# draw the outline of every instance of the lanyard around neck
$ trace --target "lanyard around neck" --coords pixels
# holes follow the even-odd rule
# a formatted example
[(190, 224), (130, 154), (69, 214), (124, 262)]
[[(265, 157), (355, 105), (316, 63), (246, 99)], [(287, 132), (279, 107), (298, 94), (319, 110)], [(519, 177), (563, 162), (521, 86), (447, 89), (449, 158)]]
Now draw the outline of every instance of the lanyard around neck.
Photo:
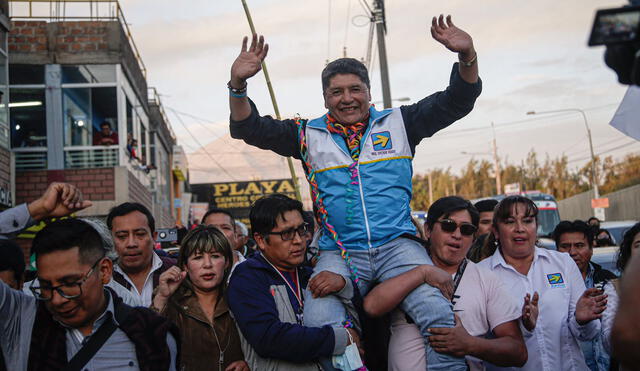
[(456, 296), (455, 294), (459, 285), (465, 270), (467, 266), (467, 260), (465, 257), (460, 264), (457, 270), (453, 280), (454, 286), (454, 294), (452, 300)]
[(294, 290), (292, 286), (289, 282), (284, 276), (267, 258), (263, 256), (267, 262), (278, 274), (283, 280), (289, 289), (294, 295), (299, 304), (300, 308), (304, 306), (302, 298), (300, 286), (301, 286), (298, 273), (298, 269), (296, 266), (295, 270), (296, 272), (297, 290)]

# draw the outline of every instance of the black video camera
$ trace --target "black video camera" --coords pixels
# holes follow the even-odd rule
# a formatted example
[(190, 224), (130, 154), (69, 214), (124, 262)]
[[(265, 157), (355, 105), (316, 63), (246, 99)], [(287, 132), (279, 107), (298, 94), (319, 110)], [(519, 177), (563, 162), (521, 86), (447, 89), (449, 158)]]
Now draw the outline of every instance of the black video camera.
[[(640, 85), (640, 5), (610, 9), (597, 10), (588, 44), (589, 46), (606, 45), (605, 62), (608, 66), (616, 72), (620, 83), (628, 85)], [(631, 3), (636, 3), (640, 1), (634, 1)]]

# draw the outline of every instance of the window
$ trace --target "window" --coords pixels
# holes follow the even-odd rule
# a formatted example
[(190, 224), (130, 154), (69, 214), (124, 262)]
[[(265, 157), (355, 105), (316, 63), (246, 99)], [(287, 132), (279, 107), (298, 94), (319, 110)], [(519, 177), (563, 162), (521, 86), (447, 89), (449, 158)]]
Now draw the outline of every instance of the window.
[(44, 65), (33, 65), (15, 64), (11, 64), (9, 70), (9, 81), (11, 85), (24, 85), (45, 84), (44, 73)]
[(62, 84), (75, 83), (105, 83), (116, 82), (116, 78), (115, 65), (78, 65), (76, 66), (65, 65), (61, 66), (62, 78)]
[(12, 88), (10, 91), (10, 123), (12, 147), (43, 147), (47, 145), (46, 132), (46, 119), (45, 94), (44, 89), (32, 89)]
[[(64, 142), (66, 146), (81, 146), (100, 145), (104, 143), (101, 139), (105, 136), (113, 137), (117, 145), (117, 135), (115, 133), (117, 126), (117, 107), (116, 88), (107, 87), (105, 88), (100, 87), (98, 88), (63, 88)], [(110, 133), (103, 134), (101, 127), (103, 123), (108, 123), (111, 130)]]

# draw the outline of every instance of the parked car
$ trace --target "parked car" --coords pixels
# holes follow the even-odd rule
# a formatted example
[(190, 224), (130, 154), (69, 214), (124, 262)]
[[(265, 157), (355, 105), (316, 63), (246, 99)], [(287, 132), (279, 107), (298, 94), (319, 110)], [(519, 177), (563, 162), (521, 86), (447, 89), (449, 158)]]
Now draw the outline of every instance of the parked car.
[(616, 267), (616, 263), (618, 256), (619, 246), (610, 246), (608, 247), (602, 247), (594, 248), (592, 257), (591, 261), (602, 266), (603, 268), (608, 270), (619, 276), (620, 274)]
[(610, 234), (612, 238), (614, 245), (619, 246), (622, 241), (624, 233), (630, 228), (637, 223), (637, 221), (631, 220), (626, 220), (624, 221), (605, 221), (600, 223), (600, 228), (607, 230)]

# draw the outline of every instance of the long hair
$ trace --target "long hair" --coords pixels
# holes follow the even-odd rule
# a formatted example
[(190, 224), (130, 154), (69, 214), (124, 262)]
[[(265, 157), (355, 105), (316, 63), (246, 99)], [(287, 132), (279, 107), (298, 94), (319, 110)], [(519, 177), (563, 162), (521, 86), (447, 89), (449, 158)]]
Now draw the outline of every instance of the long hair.
[[(538, 223), (537, 219), (538, 213), (538, 208), (531, 199), (517, 195), (509, 196), (499, 202), (495, 209), (493, 219), (493, 228), (498, 229), (498, 223), (503, 222), (510, 217), (512, 217), (512, 210), (517, 204), (521, 204), (525, 206), (525, 211), (524, 216), (536, 217), (536, 226)], [(496, 249), (500, 246), (499, 240), (495, 237), (494, 233), (490, 233), (488, 237), (485, 240), (480, 252), (480, 260), (487, 258), (494, 254)]]
[[(198, 253), (202, 254), (206, 253), (215, 252), (221, 253), (225, 258), (227, 265), (225, 268), (223, 280), (219, 288), (220, 291), (223, 292), (233, 264), (233, 254), (232, 249), (225, 235), (217, 228), (213, 226), (200, 225), (188, 232), (182, 241), (178, 261), (177, 263), (180, 268), (184, 268), (187, 264), (188, 259), (194, 254)], [(188, 276), (185, 281), (188, 285), (192, 285)]]
[(622, 273), (631, 257), (632, 245), (633, 240), (636, 235), (640, 232), (640, 223), (636, 223), (636, 224), (626, 231), (619, 249), (616, 265), (617, 269)]

